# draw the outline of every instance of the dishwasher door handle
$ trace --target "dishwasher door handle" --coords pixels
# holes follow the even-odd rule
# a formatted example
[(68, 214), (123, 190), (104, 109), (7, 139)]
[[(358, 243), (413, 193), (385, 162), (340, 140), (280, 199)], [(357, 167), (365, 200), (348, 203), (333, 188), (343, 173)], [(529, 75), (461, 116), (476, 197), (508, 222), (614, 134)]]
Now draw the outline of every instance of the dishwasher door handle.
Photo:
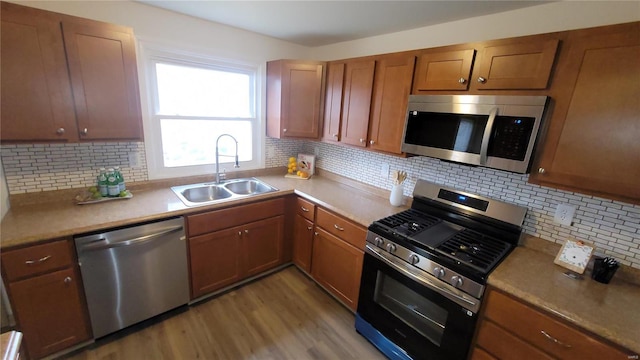
[(183, 226), (178, 226), (160, 231), (155, 233), (142, 236), (127, 240), (111, 243), (101, 243), (108, 240), (104, 239), (100, 239), (93, 243), (82, 246), (79, 250), (82, 251), (95, 251), (108, 249), (112, 248), (130, 246), (143, 244), (162, 236), (183, 230)]

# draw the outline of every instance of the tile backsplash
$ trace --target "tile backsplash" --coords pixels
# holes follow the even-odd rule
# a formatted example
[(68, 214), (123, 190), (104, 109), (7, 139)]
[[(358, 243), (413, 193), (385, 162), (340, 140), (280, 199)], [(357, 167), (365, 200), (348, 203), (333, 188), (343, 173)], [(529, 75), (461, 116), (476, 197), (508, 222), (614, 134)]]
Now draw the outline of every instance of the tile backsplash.
[[(325, 143), (296, 140), (285, 140), (266, 138), (266, 168), (285, 166), (288, 157), (301, 152), (312, 154), (318, 152), (316, 167), (371, 185), (389, 190), (392, 184), (390, 177), (381, 175), (382, 165), (389, 165), (390, 170), (404, 170), (410, 175), (404, 187), (404, 195), (411, 195), (415, 182), (419, 178), (490, 197), (525, 206), (529, 209), (523, 229), (527, 233), (560, 244), (569, 236), (596, 244), (598, 254), (612, 256), (635, 268), (640, 268), (640, 206), (611, 200), (534, 185), (527, 183), (528, 175), (516, 174), (491, 169), (471, 167), (424, 157), (403, 158)], [(126, 180), (131, 182), (148, 180), (148, 174), (144, 158), (144, 142), (122, 143), (47, 144), (3, 145), (0, 150), (9, 192), (13, 194), (83, 187), (92, 184), (100, 167), (121, 166)], [(556, 207), (560, 202), (576, 206), (576, 212), (572, 226), (558, 225), (552, 220)], [(129, 154), (134, 152), (142, 154), (143, 160), (138, 168), (129, 167)]]

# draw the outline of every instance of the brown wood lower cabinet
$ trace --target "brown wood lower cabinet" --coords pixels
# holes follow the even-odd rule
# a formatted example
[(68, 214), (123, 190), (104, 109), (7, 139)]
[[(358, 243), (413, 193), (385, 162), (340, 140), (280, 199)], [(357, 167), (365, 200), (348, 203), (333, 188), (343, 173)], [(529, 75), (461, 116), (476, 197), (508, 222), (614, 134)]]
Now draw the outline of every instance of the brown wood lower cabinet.
[(606, 359), (611, 360), (618, 359), (622, 360), (630, 358), (631, 352), (626, 352), (608, 343), (594, 335), (589, 334), (555, 317), (501, 292), (490, 289), (485, 298), (486, 303), (478, 327), (475, 347), (472, 351), (470, 358), (475, 359), (549, 359)]
[(187, 216), (191, 280), (191, 298), (195, 299), (282, 264), (284, 260), (284, 215), (285, 203), (284, 198), (270, 200)]
[(315, 236), (313, 244), (312, 274), (313, 278), (355, 312), (357, 305), (364, 254), (362, 250), (351, 245), (339, 238), (320, 228), (316, 228)]
[(293, 262), (301, 269), (307, 273), (311, 273), (312, 248), (314, 233), (314, 223), (308, 220), (300, 215), (296, 214), (294, 222), (294, 241), (293, 245), (294, 249), (293, 254)]
[[(2, 258), (3, 277), (11, 279), (7, 285), (11, 302), (17, 322), (17, 329), (23, 333), (23, 339), (29, 358), (40, 358), (57, 352), (90, 339), (91, 335), (86, 304), (72, 246), (70, 239), (15, 250), (3, 251)], [(28, 272), (27, 267), (35, 273)]]

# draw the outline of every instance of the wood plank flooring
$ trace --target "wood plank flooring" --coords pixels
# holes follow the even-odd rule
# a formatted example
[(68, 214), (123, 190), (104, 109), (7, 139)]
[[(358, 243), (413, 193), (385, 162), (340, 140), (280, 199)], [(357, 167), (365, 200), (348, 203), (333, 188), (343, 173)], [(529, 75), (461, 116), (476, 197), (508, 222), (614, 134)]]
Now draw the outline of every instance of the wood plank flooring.
[(84, 349), (64, 357), (75, 360), (215, 359), (384, 359), (383, 355), (354, 330), (354, 315), (341, 305), (295, 267), (291, 266), (282, 270), (218, 297), (190, 307), (179, 313), (171, 313), (107, 337)]

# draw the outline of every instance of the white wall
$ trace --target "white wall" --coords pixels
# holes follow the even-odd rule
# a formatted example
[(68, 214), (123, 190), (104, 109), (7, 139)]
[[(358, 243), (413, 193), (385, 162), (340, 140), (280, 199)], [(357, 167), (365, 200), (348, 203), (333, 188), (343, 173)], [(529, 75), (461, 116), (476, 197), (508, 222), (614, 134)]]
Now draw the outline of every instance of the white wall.
[(321, 60), (332, 60), (385, 53), (450, 45), (464, 43), (568, 30), (622, 23), (640, 20), (640, 1), (560, 1), (506, 12), (400, 32), (313, 48), (310, 51), (310, 58)]

